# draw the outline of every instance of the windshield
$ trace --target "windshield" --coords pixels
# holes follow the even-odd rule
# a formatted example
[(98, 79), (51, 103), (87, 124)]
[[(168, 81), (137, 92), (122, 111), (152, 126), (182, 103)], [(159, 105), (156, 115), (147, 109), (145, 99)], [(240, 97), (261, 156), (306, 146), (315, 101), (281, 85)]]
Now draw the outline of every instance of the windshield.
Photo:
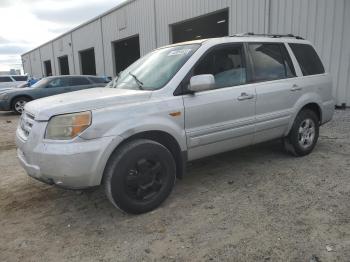
[(194, 53), (199, 48), (200, 44), (193, 44), (189, 45), (182, 45), (159, 49), (152, 52), (141, 58), (124, 70), (114, 82), (106, 87), (122, 89), (145, 90), (156, 90), (160, 89), (172, 79), (172, 78), (185, 63)]
[(47, 79), (42, 79), (40, 80), (31, 86), (33, 88), (38, 88), (45, 87), (49, 82), (49, 80)]

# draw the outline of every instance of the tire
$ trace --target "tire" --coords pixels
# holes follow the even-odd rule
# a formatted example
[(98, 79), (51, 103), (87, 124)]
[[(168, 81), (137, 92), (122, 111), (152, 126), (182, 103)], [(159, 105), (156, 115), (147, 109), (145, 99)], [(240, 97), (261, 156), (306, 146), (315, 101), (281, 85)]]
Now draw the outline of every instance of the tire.
[(12, 103), (12, 109), (15, 113), (19, 115), (22, 114), (24, 107), (27, 102), (31, 101), (32, 100), (27, 97), (19, 97), (15, 99), (14, 100)]
[(139, 214), (151, 211), (158, 207), (170, 194), (174, 186), (176, 179), (176, 166), (175, 161), (171, 153), (167, 148), (160, 144), (151, 140), (139, 139), (127, 143), (123, 145), (112, 154), (108, 162), (105, 170), (103, 183), (107, 197), (113, 205), (128, 213), (135, 214)]
[(288, 136), (284, 140), (285, 149), (289, 152), (298, 157), (305, 156), (311, 153), (316, 145), (319, 135), (319, 119), (314, 111), (307, 109), (300, 111), (294, 122), (291, 130)]

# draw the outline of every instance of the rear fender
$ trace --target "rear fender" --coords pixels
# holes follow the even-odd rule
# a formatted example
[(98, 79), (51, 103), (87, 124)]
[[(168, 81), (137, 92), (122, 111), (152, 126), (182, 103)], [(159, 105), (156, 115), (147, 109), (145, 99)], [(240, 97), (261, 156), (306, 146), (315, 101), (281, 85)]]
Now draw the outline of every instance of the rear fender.
[(287, 129), (285, 135), (286, 136), (288, 135), (290, 131), (297, 116), (302, 109), (304, 107), (309, 104), (317, 104), (319, 108), (322, 117), (323, 106), (322, 108), (322, 99), (320, 95), (316, 93), (308, 93), (303, 95), (302, 95), (294, 106), (293, 109), (293, 113), (291, 116), (291, 118)]

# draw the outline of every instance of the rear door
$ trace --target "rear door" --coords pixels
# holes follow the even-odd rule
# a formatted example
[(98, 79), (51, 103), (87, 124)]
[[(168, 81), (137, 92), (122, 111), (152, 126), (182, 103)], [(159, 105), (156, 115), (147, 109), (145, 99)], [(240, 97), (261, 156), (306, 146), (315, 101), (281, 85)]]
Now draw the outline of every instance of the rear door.
[(284, 43), (257, 43), (247, 43), (247, 47), (251, 73), (251, 81), (256, 89), (256, 132), (253, 143), (257, 143), (283, 136), (287, 129), (291, 117), (293, 113), (293, 107), (302, 94), (302, 89), (297, 85), (296, 74), (293, 64), (286, 47)]
[(216, 84), (215, 89), (186, 95), (183, 96), (185, 111), (185, 127), (187, 139), (188, 151), (188, 156), (190, 160), (248, 145), (252, 143), (254, 132), (255, 102), (255, 88), (250, 85), (246, 85), (247, 81), (246, 63), (243, 44), (232, 43), (216, 47), (206, 53), (192, 70), (188, 78), (192, 76), (204, 74), (210, 74), (214, 75)]

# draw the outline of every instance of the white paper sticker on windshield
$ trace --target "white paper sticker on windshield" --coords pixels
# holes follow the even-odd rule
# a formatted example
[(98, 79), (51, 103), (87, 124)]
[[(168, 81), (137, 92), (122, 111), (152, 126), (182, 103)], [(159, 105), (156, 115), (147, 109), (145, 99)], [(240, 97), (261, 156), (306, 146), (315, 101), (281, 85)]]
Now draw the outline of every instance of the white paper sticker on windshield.
[(191, 52), (192, 49), (183, 49), (181, 50), (176, 50), (172, 51), (167, 55), (170, 56), (185, 55), (186, 55)]

